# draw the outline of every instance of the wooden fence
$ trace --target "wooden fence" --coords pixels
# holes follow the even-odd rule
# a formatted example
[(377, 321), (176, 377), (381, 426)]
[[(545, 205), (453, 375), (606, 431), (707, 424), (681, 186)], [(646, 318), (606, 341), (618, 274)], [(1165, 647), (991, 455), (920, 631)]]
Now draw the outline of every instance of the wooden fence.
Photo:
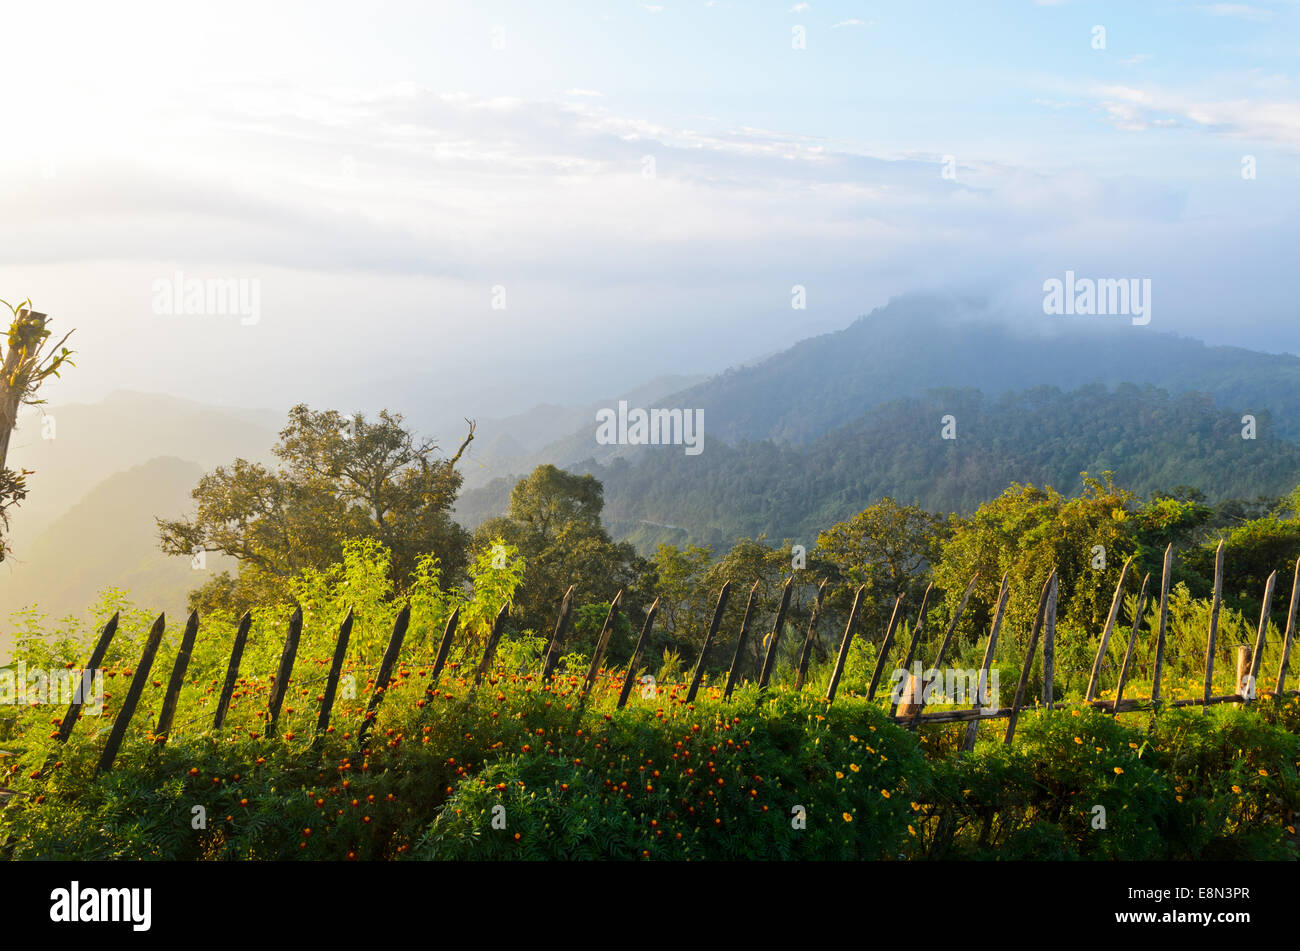
[[(1149, 599), (1150, 576), (1144, 577), (1113, 700), (1096, 699), (1098, 677), (1117, 622), (1132, 558), (1123, 565), (1082, 703), (1112, 713), (1173, 706), (1251, 703), (1259, 693), (1257, 687), (1277, 572), (1267, 579), (1253, 652), (1239, 651), (1235, 693), (1212, 697), (1211, 689), (1222, 594), (1223, 544), (1217, 550), (1214, 588), (1207, 641), (1203, 696), (1169, 700), (1160, 697), (1167, 627), (1172, 545), (1164, 554), (1150, 696), (1141, 698), (1126, 697), (1136, 643)], [(902, 702), (891, 702), (889, 717), (912, 730), (923, 724), (968, 723), (963, 748), (972, 749), (981, 720), (1006, 720), (1004, 743), (1013, 739), (1040, 641), (1043, 645), (1041, 704), (1047, 708), (1066, 706), (1053, 698), (1058, 577), (1054, 568), (1042, 589), (1012, 704), (994, 709), (981, 706), (1009, 596), (1007, 579), (1004, 575), (979, 674), (975, 704), (968, 709), (927, 711), (924, 689), (905, 691)], [(162, 614), (153, 625), (97, 765), (100, 772), (111, 769), (146, 685), (166, 627)], [(401, 652), (410, 618), (409, 604), (399, 613), (378, 670), (357, 740), (363, 750)], [(154, 732), (155, 742), (167, 742), (200, 623), (196, 612), (187, 620)], [(291, 617), (267, 708), (265, 735), (273, 734), (292, 675), (304, 621), (300, 607)], [(327, 732), (354, 621), (351, 610), (341, 623), (314, 730), (315, 741)], [(242, 655), (252, 622), (247, 612), (239, 622), (212, 727), (222, 730), (238, 679)], [(729, 699), (741, 676), (757, 599), (758, 583), (750, 590), (722, 696)], [(574, 592), (572, 585), (564, 596), (539, 672), (544, 683), (552, 678), (568, 631)], [(866, 587), (855, 594), (824, 699), (828, 705), (834, 702), (850, 651)], [(684, 699), (693, 702), (703, 681), (705, 657), (717, 637), (730, 593), (730, 582), (723, 585)], [(760, 690), (769, 688), (793, 586), (793, 577), (784, 586), (757, 683)], [(621, 591), (610, 605), (580, 690), (584, 701), (595, 685), (622, 602)], [(1298, 561), (1274, 691), (1278, 695), (1296, 695), (1285, 686), (1300, 594), (1300, 565)], [(648, 611), (620, 689), (616, 706), (626, 705), (658, 611), (658, 599)], [(904, 613), (903, 597), (897, 598), (865, 696), (874, 699)], [(820, 585), (799, 656), (794, 689), (803, 689), (826, 586)], [(494, 620), (473, 679), (476, 687), (489, 672), (509, 613), (504, 605)], [(458, 610), (448, 620), (436, 651), (425, 695), (431, 694), (443, 670), (458, 629)], [(940, 671), (977, 579), (972, 578), (942, 637), (931, 670)], [(924, 592), (901, 667), (906, 672), (915, 660), (926, 625), (932, 586)], [(89, 659), (87, 671), (100, 667), (120, 621), (116, 613), (103, 628)], [(78, 694), (59, 726), (56, 741), (67, 742), (81, 713), (82, 697)]]

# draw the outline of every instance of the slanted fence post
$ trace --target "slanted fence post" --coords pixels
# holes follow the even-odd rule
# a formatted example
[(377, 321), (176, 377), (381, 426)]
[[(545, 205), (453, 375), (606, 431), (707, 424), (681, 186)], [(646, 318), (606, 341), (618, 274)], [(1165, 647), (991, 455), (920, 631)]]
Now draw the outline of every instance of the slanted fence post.
[(1044, 625), (1043, 684), (1043, 703), (1048, 710), (1052, 709), (1054, 704), (1055, 648), (1057, 614), (1059, 591), (1059, 575), (1053, 575), (1049, 594)]
[(794, 687), (795, 691), (801, 691), (805, 683), (808, 668), (815, 639), (817, 625), (820, 619), (824, 597), (828, 582), (824, 579), (818, 587), (798, 665)]
[(1012, 742), (1020, 710), (1037, 646), (1038, 639), (1043, 625), (1046, 609), (1046, 604), (1053, 581), (1056, 576), (1056, 569), (1053, 567), (1052, 574), (1042, 588), (1029, 643), (1008, 718), (1008, 724), (1004, 739), (1004, 745)]
[(268, 708), (266, 724), (264, 736), (269, 739), (273, 736), (293, 668), (302, 631), (303, 617), (301, 606), (298, 606), (291, 617), (288, 630)]
[(647, 642), (658, 609), (659, 599), (655, 599), (648, 612), (633, 652), (617, 703), (617, 708), (622, 709), (626, 703), (636, 677), (636, 673), (641, 656)]
[(1215, 566), (1215, 575), (1210, 616), (1209, 621), (1202, 714), (1208, 713), (1208, 704), (1211, 697), (1218, 625), (1222, 601), (1222, 594), (1225, 542), (1221, 539), (1216, 549)]
[(750, 592), (744, 613), (731, 666), (729, 671), (724, 690), (723, 699), (729, 699), (738, 678), (740, 669), (743, 659), (743, 652), (746, 645), (749, 626), (756, 601), (759, 581), (755, 580)]
[(1135, 648), (1136, 638), (1142, 622), (1148, 599), (1147, 593), (1150, 579), (1150, 575), (1146, 574), (1143, 580), (1133, 620), (1132, 628), (1127, 648), (1120, 671), (1116, 691), (1116, 695), (1112, 708), (1112, 714), (1119, 714), (1125, 685), (1130, 668), (1131, 659)]
[(233, 644), (226, 675), (213, 723), (213, 730), (220, 730), (223, 726), (238, 677), (241, 660), (252, 621), (250, 612), (246, 611), (241, 617)]
[(358, 746), (363, 752), (367, 749), (366, 742), (377, 715), (377, 709), (384, 697), (409, 624), (411, 610), (408, 602), (400, 611), (395, 621), (392, 633), (375, 678), (375, 686), (367, 706), (363, 722), (358, 732)]
[(856, 591), (836, 661), (829, 684), (825, 700), (828, 706), (833, 703), (846, 662), (847, 656), (853, 637), (856, 620), (865, 592), (866, 586), (862, 585)]
[(1153, 704), (1158, 706), (1160, 694), (1161, 676), (1166, 640), (1168, 609), (1168, 598), (1170, 586), (1172, 555), (1172, 542), (1165, 549), (1163, 562), (1156, 647), (1153, 668), (1152, 692), (1151, 697)]
[(1298, 558), (1296, 565), (1289, 611), (1276, 684), (1276, 692), (1279, 696), (1284, 693), (1288, 663), (1296, 625), (1298, 601), (1300, 597), (1300, 558)]
[(494, 620), (484, 653), (475, 675), (475, 685), (479, 685), (490, 669), (493, 658), (503, 632), (505, 623), (509, 615), (509, 603), (502, 605)]
[(692, 677), (686, 700), (688, 704), (694, 702), (703, 677), (705, 663), (707, 654), (715, 638), (720, 625), (728, 598), (731, 582), (726, 580), (720, 589), (713, 616), (701, 649)]
[(610, 605), (605, 621), (594, 649), (589, 669), (582, 688), (583, 693), (587, 694), (594, 686), (604, 654), (616, 623), (623, 594), (621, 589), (616, 594)]
[(316, 734), (318, 738), (324, 735), (328, 729), (338, 684), (341, 674), (354, 621), (354, 611), (350, 608), (340, 626), (331, 665), (321, 703), (316, 726)]
[(120, 711), (115, 721), (96, 769), (97, 774), (111, 769), (125, 733), (147, 683), (152, 665), (162, 639), (165, 628), (165, 614), (160, 614), (154, 623), (148, 636), (139, 662)]
[[(959, 622), (976, 585), (978, 578), (978, 574), (973, 576), (964, 593), (961, 601), (948, 626), (941, 642), (934, 666), (936, 677), (942, 676), (941, 670), (946, 653)], [(909, 722), (908, 729), (915, 729), (925, 705), (924, 696), (924, 684), (922, 684), (921, 697), (913, 697), (914, 709)]]
[[(929, 584), (924, 592), (918, 613), (917, 620), (901, 669), (906, 673), (910, 670), (924, 630), (927, 613), (928, 604), (933, 588), (933, 584)], [(891, 703), (889, 714), (891, 718), (895, 715), (898, 707), (897, 697), (891, 697)]]
[(453, 640), (458, 627), (459, 613), (459, 606), (453, 611), (446, 624), (439, 645), (433, 666), (429, 674), (429, 684), (427, 690), (431, 690), (438, 681), (445, 664)]
[(1124, 584), (1133, 561), (1134, 556), (1130, 556), (1124, 563), (1112, 600), (1112, 604), (1103, 631), (1085, 695), (1085, 703), (1091, 703), (1095, 698), (1100, 672), (1111, 636), (1117, 620), (1122, 603)]
[[(977, 682), (976, 693), (972, 710), (980, 710), (987, 704), (988, 681), (991, 664), (995, 652), (998, 637), (1009, 595), (1009, 572), (1005, 572), (1003, 577), (993, 620)], [(963, 751), (973, 750), (977, 739), (978, 727), (978, 720), (974, 719), (968, 725), (963, 745)]]
[(570, 585), (562, 599), (559, 614), (553, 634), (544, 657), (541, 671), (543, 684), (550, 680), (559, 658), (559, 654), (570, 615), (576, 585)]
[(891, 616), (880, 650), (868, 689), (867, 696), (868, 702), (874, 698), (882, 673), (895, 637), (897, 627), (902, 617), (902, 609), (905, 595), (901, 594), (897, 598)]
[(1267, 579), (1256, 640), (1252, 654), (1250, 667), (1244, 695), (1248, 703), (1255, 700), (1258, 694), (1258, 678), (1263, 658), (1266, 636), (1278, 572), (1273, 571)]
[(792, 574), (785, 585), (769, 640), (765, 658), (761, 670), (759, 681), (759, 690), (765, 689), (774, 670), (780, 638), (791, 596), (794, 577)]
[(64, 744), (70, 736), (83, 706), (87, 692), (91, 689), (93, 677), (101, 667), (109, 645), (116, 632), (119, 622), (119, 613), (114, 613), (102, 630), (99, 638), (83, 671), (79, 687), (74, 690), (74, 694), (67, 712), (59, 726), (57, 741)]
[(187, 621), (164, 698), (155, 734), (164, 744), (171, 729), (180, 694), (198, 630), (199, 622), (197, 611), (192, 611)]

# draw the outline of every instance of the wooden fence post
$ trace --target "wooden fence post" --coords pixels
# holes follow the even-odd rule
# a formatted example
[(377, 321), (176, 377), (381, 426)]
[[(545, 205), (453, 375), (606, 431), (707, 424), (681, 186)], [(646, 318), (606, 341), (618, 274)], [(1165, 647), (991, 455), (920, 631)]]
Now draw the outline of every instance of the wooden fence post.
[(458, 626), (459, 612), (459, 606), (453, 612), (446, 623), (443, 634), (439, 644), (434, 664), (429, 674), (429, 684), (427, 690), (431, 691), (434, 685), (438, 682), (445, 663)]
[(1111, 635), (1117, 620), (1122, 603), (1123, 589), (1128, 573), (1135, 556), (1130, 556), (1124, 563), (1119, 580), (1116, 586), (1107, 620), (1105, 624), (1085, 695), (1085, 703), (1091, 703), (1094, 698), (1099, 679), (1099, 675)]
[(637, 667), (658, 610), (659, 598), (655, 599), (648, 612), (633, 652), (617, 703), (617, 708), (621, 709), (625, 706), (636, 676)]
[(610, 605), (609, 610), (592, 655), (591, 663), (582, 688), (584, 694), (588, 693), (594, 686), (600, 667), (601, 662), (616, 622), (623, 593), (621, 589), (616, 594)]
[(832, 704), (846, 663), (847, 656), (853, 637), (856, 620), (864, 595), (866, 586), (862, 585), (856, 591), (836, 661), (829, 684), (825, 700), (828, 705)]
[(338, 684), (341, 674), (354, 621), (354, 611), (350, 608), (340, 626), (331, 665), (322, 699), (315, 731), (317, 737), (323, 736), (328, 728)]
[(1049, 593), (1044, 626), (1043, 702), (1048, 711), (1054, 707), (1055, 648), (1057, 614), (1059, 591), (1059, 575), (1054, 575)]
[(798, 665), (794, 687), (796, 692), (801, 691), (805, 682), (813, 645), (815, 640), (816, 626), (820, 618), (825, 592), (828, 581), (823, 579), (817, 591)]
[(793, 580), (792, 574), (785, 585), (772, 630), (769, 639), (768, 647), (761, 670), (759, 682), (759, 690), (766, 689), (775, 665), (778, 647), (782, 632), (785, 616), (790, 602)]
[(1160, 692), (1162, 666), (1166, 641), (1168, 610), (1168, 598), (1170, 586), (1172, 554), (1172, 542), (1165, 549), (1163, 562), (1156, 647), (1153, 665), (1152, 702), (1158, 705)]
[(115, 612), (103, 628), (81, 677), (80, 687), (76, 688), (68, 710), (59, 726), (57, 741), (64, 744), (70, 736), (84, 704), (86, 694), (92, 685), (87, 680), (87, 673), (93, 678), (101, 667), (109, 645), (116, 632), (119, 622), (119, 614)]
[(1051, 577), (1044, 584), (1040, 597), (1029, 643), (1008, 718), (1008, 724), (1004, 739), (1004, 745), (1012, 742), (1017, 722), (1039, 637), (1045, 617), (1047, 599), (1056, 571), (1054, 567)]
[[(916, 622), (907, 652), (903, 661), (902, 668), (905, 672), (909, 671), (918, 648), (920, 639), (924, 630), (928, 604), (933, 588), (932, 582), (924, 591)], [(898, 707), (897, 701), (891, 695), (891, 704), (889, 714), (891, 718), (895, 715)]]
[(369, 701), (362, 725), (359, 729), (357, 739), (359, 748), (363, 751), (367, 750), (366, 742), (376, 716), (378, 706), (382, 702), (391, 679), (392, 671), (399, 655), (410, 620), (410, 606), (408, 602), (399, 613), (395, 621), (392, 633), (375, 678), (375, 686)]
[(1116, 697), (1112, 707), (1112, 713), (1118, 714), (1134, 648), (1138, 631), (1141, 625), (1148, 599), (1147, 592), (1151, 575), (1147, 574), (1143, 580), (1133, 621), (1132, 630), (1119, 675), (1116, 692)]
[(148, 636), (138, 665), (120, 711), (115, 721), (96, 769), (97, 774), (111, 769), (125, 733), (147, 683), (152, 665), (163, 636), (165, 625), (165, 614), (160, 614), (154, 623)]
[(180, 694), (198, 630), (199, 622), (197, 611), (192, 611), (187, 621), (164, 698), (155, 734), (159, 738), (165, 743), (173, 722)]
[(731, 582), (726, 580), (720, 589), (713, 616), (701, 649), (686, 698), (687, 703), (693, 703), (702, 680), (706, 655), (716, 635), (720, 625), (728, 598)]
[(284, 697), (288, 686), (295, 660), (303, 623), (302, 608), (298, 606), (291, 617), (288, 630), (267, 712), (266, 728), (263, 735), (268, 739), (273, 736)]
[(559, 652), (570, 614), (576, 585), (570, 585), (562, 599), (559, 614), (553, 634), (547, 650), (544, 656), (541, 674), (543, 685), (550, 680), (559, 658)]
[(252, 623), (251, 612), (246, 611), (241, 617), (233, 644), (226, 675), (213, 723), (213, 729), (218, 731), (222, 728), (238, 677), (239, 669), (246, 642)]
[(475, 673), (475, 686), (479, 685), (484, 677), (490, 669), (491, 663), (503, 632), (505, 622), (509, 615), (509, 604), (503, 604), (494, 620), (483, 657)]
[(1291, 599), (1276, 685), (1276, 692), (1279, 696), (1284, 692), (1288, 663), (1296, 625), (1298, 600), (1300, 596), (1300, 559), (1297, 559)]
[(1258, 694), (1258, 678), (1265, 648), (1266, 635), (1277, 578), (1277, 572), (1273, 571), (1267, 579), (1256, 640), (1253, 651), (1248, 677), (1246, 699), (1248, 703), (1255, 700)]
[[(981, 668), (977, 679), (976, 696), (972, 709), (977, 710), (982, 709), (987, 703), (987, 689), (989, 673), (1006, 607), (1009, 596), (1009, 572), (1005, 572), (1003, 578)], [(975, 719), (968, 724), (963, 746), (964, 751), (973, 751), (977, 738), (979, 720)], [(1056, 579), (1054, 572), (1049, 584)]]
[[(1237, 650), (1236, 665), (1236, 695), (1244, 698), (1244, 682), (1248, 673), (1250, 663), (1249, 648), (1245, 645), (1239, 645)], [(1240, 706), (1240, 703), (1234, 703), (1234, 706)]]
[[(942, 639), (933, 669), (937, 672), (941, 669), (948, 647), (973, 591), (978, 579), (977, 573), (968, 584), (961, 601), (948, 626)], [(925, 705), (924, 698), (924, 677), (922, 677), (921, 698), (915, 698), (915, 708), (909, 723), (909, 729), (915, 729)], [(942, 675), (936, 672), (936, 676)]]
[(744, 613), (732, 662), (725, 685), (723, 699), (729, 699), (738, 677), (744, 649), (746, 645), (748, 630), (756, 600), (759, 581), (756, 580), (750, 592)]
[(901, 594), (897, 597), (894, 607), (880, 650), (867, 693), (867, 701), (873, 700), (896, 633), (896, 629), (902, 615), (902, 607), (905, 595)]
[(1202, 714), (1208, 714), (1208, 703), (1211, 697), (1218, 624), (1222, 601), (1222, 592), (1225, 542), (1221, 539), (1216, 549), (1215, 566), (1215, 576), (1209, 625), (1207, 647)]

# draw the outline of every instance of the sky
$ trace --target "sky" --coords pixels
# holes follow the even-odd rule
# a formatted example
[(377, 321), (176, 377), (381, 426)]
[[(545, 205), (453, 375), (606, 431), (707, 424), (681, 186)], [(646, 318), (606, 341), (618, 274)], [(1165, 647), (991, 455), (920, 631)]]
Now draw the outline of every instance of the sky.
[[(940, 290), (983, 296), (1024, 332), (1046, 332), (1042, 283), (1065, 275), (1152, 280), (1151, 323), (1114, 325), (1117, 333), (1169, 331), (1270, 352), (1300, 352), (1293, 274), (1300, 241), (1300, 2), (910, 2), (250, 3), (31, 4), (5, 8), (6, 66), (0, 101), (7, 141), (0, 155), (0, 298), (31, 300), (74, 334), (79, 363), (49, 394), (59, 401), (96, 399), (121, 388), (237, 406), (390, 409), (433, 423), (613, 396), (664, 373), (710, 373), (848, 323), (900, 294)], [(194, 281), (241, 281), (249, 306), (169, 315), (158, 291)]]

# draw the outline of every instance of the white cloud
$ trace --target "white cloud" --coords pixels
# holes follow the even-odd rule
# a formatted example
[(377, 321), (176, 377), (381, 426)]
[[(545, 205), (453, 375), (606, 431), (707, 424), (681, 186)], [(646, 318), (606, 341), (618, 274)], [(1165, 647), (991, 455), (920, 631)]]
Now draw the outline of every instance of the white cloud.
[(874, 25), (876, 21), (872, 20), (865, 20), (858, 18), (852, 18), (834, 23), (832, 29), (837, 29), (847, 27), (868, 27)]

